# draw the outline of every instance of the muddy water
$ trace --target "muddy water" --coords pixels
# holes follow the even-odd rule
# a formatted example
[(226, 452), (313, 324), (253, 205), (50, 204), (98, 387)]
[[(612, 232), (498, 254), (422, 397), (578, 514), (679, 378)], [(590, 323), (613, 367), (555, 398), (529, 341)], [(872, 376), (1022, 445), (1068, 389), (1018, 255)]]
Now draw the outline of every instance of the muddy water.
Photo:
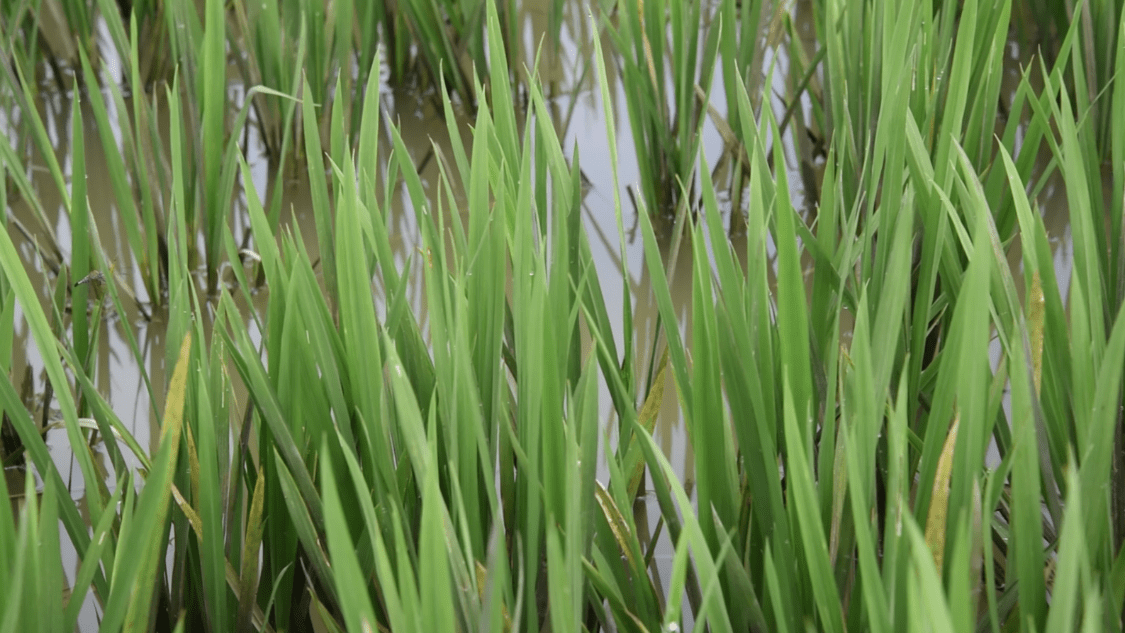
[[(584, 67), (594, 57), (594, 31), (580, 3), (570, 3), (564, 13), (561, 48), (556, 52), (546, 43), (539, 70), (564, 150), (578, 146), (582, 168), (591, 183), (583, 199), (583, 222), (611, 316), (627, 292), (632, 299), (638, 367), (649, 365), (657, 319), (639, 228), (625, 188), (639, 186), (637, 160), (624, 111), (625, 88), (609, 65), (620, 182), (615, 185), (606, 130), (605, 113), (593, 72)], [(141, 374), (147, 372), (159, 398), (166, 380), (165, 322), (158, 311), (151, 320), (136, 312), (112, 316), (102, 329), (96, 359), (95, 384), (143, 447), (157, 436), (153, 408)], [(437, 197), (438, 177), (437, 161), (425, 160), (434, 142), (450, 157), (446, 124), (430, 98), (383, 85), (380, 93), (385, 115), (396, 119), (415, 164), (424, 164), (420, 174), (431, 200)], [(143, 287), (115, 207), (92, 115), (84, 113), (90, 204), (103, 248), (123, 279), (134, 288)], [(654, 434), (690, 490), (694, 465), (670, 373)], [(33, 244), (51, 239), (27, 206), (13, 198), (9, 213), (30, 231), (26, 237), (9, 223), (9, 229), (35, 284), (45, 298), (51, 295), (57, 262), (38, 257)], [(1059, 279), (1065, 296), (1072, 256), (1064, 193), (1058, 185), (1046, 187), (1038, 201), (1049, 231)], [(56, 418), (53, 411), (43, 412), (43, 362), (21, 318), (17, 318), (12, 375), (16, 381), (30, 368), (34, 393), (40, 396), (36, 417)], [(51, 231), (57, 236), (65, 261), (69, 259), (70, 229), (60, 196), (40, 160), (31, 169), (33, 183), (41, 197)], [(395, 257), (401, 265), (422, 242), (405, 191), (398, 191), (388, 212)], [(70, 96), (54, 94), (38, 105), (69, 180), (70, 131)], [(285, 221), (311, 240), (308, 248), (315, 254), (315, 236), (307, 182), (297, 178), (285, 181), (282, 203)], [(681, 333), (687, 338), (691, 330), (691, 247), (686, 239), (674, 255), (678, 265), (671, 275), (673, 300)], [(778, 114), (786, 108), (778, 95), (787, 93), (787, 42), (781, 41), (765, 53), (757, 81), (775, 64), (774, 84), (757, 92), (770, 95), (770, 104)], [(85, 490), (63, 433), (49, 432), (50, 452), (64, 478), (72, 476), (72, 498), (81, 499)], [(523, 3), (521, 30), (525, 50), (534, 51), (548, 28), (547, 12), (531, 1)], [(246, 149), (254, 187), (264, 199), (273, 181), (263, 147), (252, 132)], [(784, 138), (788, 177), (798, 209), (805, 202), (799, 148), (790, 130)], [(724, 142), (711, 120), (705, 122), (703, 143), (708, 167), (718, 163)], [(408, 296), (424, 327), (426, 310), (421, 277), (410, 278)], [(614, 209), (615, 187), (624, 202), (625, 254), (621, 261)], [(800, 1), (795, 12), (798, 34), (811, 38), (808, 4)], [(246, 229), (245, 193), (239, 191), (234, 220), (236, 241)], [(659, 548), (656, 555), (658, 573), (667, 578), (671, 548)], [(722, 83), (715, 79), (711, 103), (722, 113), (725, 103)], [(5, 471), (10, 490), (21, 492), (23, 471)], [(603, 417), (611, 428), (615, 426), (608, 395), (602, 386)], [(245, 318), (263, 307), (267, 290), (257, 293), (255, 306), (243, 306)], [(132, 332), (143, 355), (140, 365), (129, 348), (126, 332)], [(659, 510), (641, 504), (636, 511), (654, 525)], [(460, 114), (456, 123), (466, 140), (471, 119)], [(95, 608), (89, 598), (82, 621), (93, 622)], [(1019, 275), (1019, 252), (1011, 249), (1012, 271)], [(665, 261), (673, 257), (671, 244), (661, 245)], [(598, 477), (604, 481), (610, 475), (603, 462)], [(239, 415), (246, 398), (239, 394), (239, 406), (231, 408)], [(244, 86), (230, 88), (234, 97), (244, 93)], [(385, 158), (391, 149), (386, 145), (379, 150)], [(620, 346), (623, 332), (613, 332)], [(803, 101), (807, 121), (809, 104)], [(73, 579), (73, 564), (66, 572)]]

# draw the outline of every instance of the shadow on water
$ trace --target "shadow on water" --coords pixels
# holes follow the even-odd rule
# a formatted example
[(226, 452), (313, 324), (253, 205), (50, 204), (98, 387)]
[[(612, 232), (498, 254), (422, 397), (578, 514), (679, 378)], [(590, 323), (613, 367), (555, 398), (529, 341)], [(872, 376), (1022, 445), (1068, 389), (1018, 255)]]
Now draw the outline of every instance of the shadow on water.
[[(616, 129), (624, 226), (624, 257), (622, 261), (614, 207), (615, 192), (599, 89), (591, 66), (594, 32), (580, 3), (566, 4), (558, 50), (542, 37), (550, 27), (546, 8), (524, 1), (520, 30), (525, 50), (535, 51), (543, 41), (539, 73), (564, 150), (577, 149), (589, 186), (584, 192), (582, 219), (608, 307), (620, 306), (626, 292), (632, 301), (637, 367), (648, 368), (663, 350), (654, 348), (658, 335), (658, 313), (634, 211), (624, 188), (637, 185), (639, 172), (623, 109), (625, 89), (611, 64), (608, 69)], [(155, 387), (166, 384), (166, 319), (159, 310), (149, 310), (142, 290), (138, 303), (126, 301), (127, 314), (108, 314), (101, 325), (93, 372), (96, 387), (142, 446), (151, 447), (159, 428), (153, 412), (164, 404), (151, 402), (141, 374), (146, 373)], [(61, 196), (28, 142), (13, 138), (16, 148), (30, 155), (32, 183), (41, 200), (48, 224), (45, 228), (28, 205), (12, 194), (6, 222), (33, 282), (46, 304), (52, 296), (60, 263), (51, 253), (40, 254), (36, 245), (59, 243), (63, 262), (69, 258), (70, 228)], [(452, 156), (446, 126), (432, 95), (386, 87), (380, 89), (383, 117), (396, 121), (431, 201), (439, 198), (438, 155)], [(243, 149), (251, 169), (253, 183), (238, 183), (233, 224), (237, 241), (249, 231), (245, 186), (253, 186), (268, 207), (275, 178), (282, 177), (282, 229), (303, 234), (312, 261), (318, 260), (307, 175), (272, 173), (261, 141), (251, 132)], [(88, 198), (102, 247), (126, 287), (145, 287), (120, 223), (93, 115), (84, 111)], [(29, 407), (36, 420), (55, 421), (41, 358), (22, 316), (17, 312), (11, 371), (13, 381), (29, 374)], [(654, 434), (690, 492), (695, 466), (670, 371)], [(1066, 297), (1073, 254), (1064, 191), (1059, 180), (1050, 180), (1037, 199), (1046, 224), (1062, 293)], [(690, 345), (692, 264), (690, 236), (673, 246), (667, 230), (661, 241), (663, 259), (677, 262), (670, 274), (673, 303), (684, 340)], [(406, 192), (400, 187), (390, 198), (388, 225), (394, 257), (400, 266), (419, 254), (421, 235)], [(70, 174), (70, 95), (47, 92), (38, 105), (68, 182)], [(782, 138), (794, 204), (812, 206), (816, 192), (807, 192), (811, 163), (803, 156), (807, 149), (790, 127)], [(768, 101), (778, 114), (786, 109), (788, 41), (766, 42), (770, 47), (756, 76), (758, 86), (776, 63)], [(85, 490), (64, 433), (46, 431), (51, 454), (64, 478), (70, 476), (72, 498), (81, 501)], [(425, 334), (427, 304), (419, 267), (415, 267), (406, 293)], [(719, 193), (735, 248), (745, 254), (747, 238), (727, 192)], [(704, 150), (708, 167), (719, 164), (724, 140), (710, 119), (704, 126)], [(798, 2), (793, 15), (796, 30), (809, 50), (815, 45), (807, 2)], [(658, 531), (659, 509), (642, 495), (635, 511), (642, 530)], [(251, 305), (239, 305), (247, 322), (263, 318), (267, 287), (253, 288)], [(13, 506), (19, 506), (26, 469), (15, 467), (4, 470)], [(665, 535), (656, 552), (654, 574), (667, 580), (673, 553)], [(1006, 71), (1005, 85), (1014, 92), (1020, 64), (1030, 61), (1015, 46)], [(600, 402), (612, 442), (616, 425), (607, 387), (602, 384)], [(231, 416), (242, 416), (248, 398), (233, 370), (237, 402)], [(1009, 249), (1009, 260), (1022, 293), (1018, 243)], [(466, 142), (470, 141), (471, 116), (458, 112), (457, 126)], [(776, 285), (776, 248), (768, 242), (769, 283)], [(97, 622), (92, 593), (84, 607), (82, 623)], [(142, 355), (140, 364), (128, 346), (127, 329), (135, 336)], [(711, 103), (723, 108), (722, 82), (715, 82)], [(68, 580), (73, 581), (75, 556), (64, 550)], [(381, 135), (380, 156), (385, 160), (391, 149), (386, 133)], [(107, 481), (112, 481), (112, 465), (102, 454)], [(811, 119), (811, 106), (802, 95), (803, 117)], [(245, 86), (231, 85), (232, 96), (245, 95)], [(598, 479), (610, 477), (603, 457)], [(620, 323), (615, 323), (616, 343), (623, 344)], [(377, 309), (382, 310), (380, 290), (376, 284)], [(256, 345), (262, 334), (251, 326)]]

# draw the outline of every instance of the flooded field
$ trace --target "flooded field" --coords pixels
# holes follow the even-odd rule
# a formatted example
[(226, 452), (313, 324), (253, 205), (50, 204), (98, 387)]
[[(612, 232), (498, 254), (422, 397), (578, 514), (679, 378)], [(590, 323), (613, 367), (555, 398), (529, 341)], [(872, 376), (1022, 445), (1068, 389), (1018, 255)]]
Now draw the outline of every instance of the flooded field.
[[(525, 1), (503, 26), (515, 78), (507, 112), (496, 82), (484, 88), (494, 111), (483, 117), (464, 95), (398, 75), (396, 51), (386, 40), (370, 76), (356, 63), (354, 101), (330, 83), (318, 114), (307, 94), (258, 93), (244, 79), (268, 74), (266, 59), (236, 36), (264, 28), (232, 8), (222, 19), (201, 1), (195, 28), (228, 22), (220, 47), (201, 37), (200, 68), (132, 90), (141, 65), (116, 53), (120, 23), (91, 11), (91, 34), (102, 57), (84, 75), (66, 21), (37, 25), (49, 55), (36, 66), (35, 91), (22, 89), (12, 70), (0, 119), (11, 151), (5, 156), (7, 232), (31, 294), (0, 285), (11, 341), (8, 376), (89, 534), (121, 534), (120, 519), (99, 527), (107, 500), (120, 489), (140, 495), (167, 443), (168, 395), (179, 362), (198, 375), (190, 378), (179, 469), (172, 457), (169, 514), (158, 520), (155, 576), (163, 583), (152, 612), (158, 630), (188, 611), (187, 621), (221, 631), (221, 621), (259, 630), (312, 621), (319, 631), (362, 623), (402, 629), (409, 599), (377, 590), (439, 544), (456, 553), (427, 572), (463, 586), (445, 611), (461, 630), (472, 617), (518, 629), (563, 625), (625, 631), (621, 616), (631, 611), (620, 583), (646, 575), (649, 593), (635, 599), (641, 620), (692, 624), (739, 610), (743, 589), (756, 596), (731, 622), (770, 623), (796, 618), (779, 597), (791, 595), (796, 611), (831, 629), (837, 603), (851, 625), (872, 624), (871, 606), (857, 599), (865, 529), (848, 525), (854, 504), (871, 504), (868, 538), (887, 539), (881, 525), (890, 502), (913, 511), (932, 550), (933, 507), (941, 498), (970, 514), (950, 515), (949, 539), (962, 538), (956, 520), (980, 529), (982, 481), (996, 537), (1008, 535), (1014, 460), (1050, 479), (1027, 505), (1044, 517), (1043, 538), (1057, 547), (1067, 445), (1095, 442), (1087, 433), (1043, 425), (1042, 416), (1096, 394), (1065, 372), (1080, 365), (1111, 385), (1120, 293), (1109, 276), (1100, 284), (1105, 296), (1092, 297), (1090, 265), (1106, 270), (1124, 253), (1113, 241), (1120, 169), (1090, 168), (1102, 181), (1083, 180), (1060, 164), (1067, 131), (1043, 124), (1044, 84), (1057, 89), (1063, 80), (1025, 71), (1043, 63), (1015, 17), (1011, 25), (980, 23), (1003, 37), (985, 60), (1000, 114), (983, 113), (981, 96), (964, 123), (946, 123), (941, 104), (962, 85), (900, 95), (888, 76), (879, 91), (841, 96), (832, 47), (857, 44), (823, 34), (825, 3), (704, 3), (698, 24), (676, 25), (682, 8), (636, 9)], [(1085, 275), (1079, 319), (1106, 316), (1088, 357), (1058, 337), (1048, 347), (1044, 402), (1008, 376), (1029, 360), (1012, 350), (1043, 318), (1013, 316), (1009, 308), (1029, 305), (1027, 258), (1036, 257), (1034, 279), (1054, 280), (1046, 326), (1065, 335), (1073, 317), (1072, 277)], [(698, 135), (679, 136), (663, 162), (645, 151), (634, 122), (651, 102), (633, 101), (646, 72), (666, 98), (672, 133), (696, 124)], [(26, 489), (44, 499), (49, 477), (26, 459), (6, 425), (5, 473), (12, 508), (20, 516)], [(65, 586), (75, 586), (89, 545), (56, 513)], [(338, 539), (353, 539), (368, 591), (362, 599), (341, 595)], [(84, 592), (77, 623), (87, 631), (123, 610), (102, 589)], [(671, 17), (664, 45), (637, 38), (630, 72), (627, 21)], [(686, 159), (688, 180), (651, 188), (685, 139), (699, 149)], [(980, 552), (965, 557), (988, 586), (977, 615), (985, 627), (1005, 584), (980, 575)], [(59, 348), (46, 355), (23, 299), (34, 294)], [(1048, 254), (1025, 249), (1021, 201), (1040, 221)], [(1034, 409), (1040, 448), (1017, 456), (1012, 439)], [(1075, 238), (1071, 209), (1083, 205), (1107, 210), (1103, 227), (1085, 219)], [(634, 437), (635, 420), (670, 465), (673, 483)], [(880, 44), (905, 46), (916, 64), (930, 40), (895, 39), (887, 25)], [(741, 85), (754, 120), (739, 127), (728, 90)], [(372, 515), (344, 501), (336, 521), (328, 487), (342, 498), (370, 493)], [(983, 364), (970, 341), (988, 343), (987, 369), (958, 375), (958, 357)], [(675, 53), (696, 55), (711, 76), (684, 78)], [(989, 419), (988, 430), (958, 441), (957, 418)], [(779, 552), (826, 551), (777, 574)], [(272, 614), (262, 583), (277, 583), (293, 594)], [(850, 493), (844, 470), (875, 472), (869, 489)], [(719, 43), (723, 16), (754, 31)], [(315, 18), (331, 26), (349, 3), (328, 3)], [(225, 81), (214, 82), (203, 70), (218, 55), (226, 66)], [(292, 518), (268, 525), (263, 542), (261, 505)], [(201, 139), (179, 125), (201, 107)], [(907, 141), (862, 123), (908, 126)], [(1109, 243), (1108, 259), (1091, 265), (1090, 243)], [(689, 548), (711, 548), (684, 579)], [(930, 25), (907, 10), (896, 18), (932, 35)], [(865, 434), (873, 447), (857, 458), (850, 433)], [(721, 599), (700, 595), (700, 577), (712, 577)], [(822, 571), (844, 595), (829, 597), (816, 578)], [(270, 479), (264, 501), (252, 501), (259, 476)], [(662, 210), (649, 191), (664, 191), (675, 206)], [(1046, 611), (1047, 598), (1026, 597), (1031, 612)], [(965, 306), (976, 291), (988, 306), (974, 312)], [(936, 19), (946, 36), (966, 23)], [(180, 354), (185, 333), (197, 333), (189, 355)], [(753, 63), (728, 76), (738, 53)], [(457, 426), (458, 416), (480, 416), (481, 425)], [(371, 315), (354, 289), (370, 288)], [(323, 143), (324, 172), (309, 168)], [(201, 535), (211, 529), (226, 536), (211, 546)], [(357, 335), (355, 324), (378, 324), (378, 332)], [(811, 469), (790, 489), (791, 468)], [(216, 129), (204, 110), (222, 104)], [(665, 51), (658, 78), (651, 47)], [(276, 244), (264, 245), (261, 227), (271, 227)], [(474, 65), (470, 37), (461, 64)], [(354, 245), (340, 226), (354, 220)], [(362, 25), (352, 34), (361, 60)], [(291, 102), (291, 138), (282, 120)], [(229, 177), (228, 201), (215, 189)], [(504, 587), (495, 597), (484, 592), (495, 581)], [(142, 162), (148, 173), (119, 169)]]

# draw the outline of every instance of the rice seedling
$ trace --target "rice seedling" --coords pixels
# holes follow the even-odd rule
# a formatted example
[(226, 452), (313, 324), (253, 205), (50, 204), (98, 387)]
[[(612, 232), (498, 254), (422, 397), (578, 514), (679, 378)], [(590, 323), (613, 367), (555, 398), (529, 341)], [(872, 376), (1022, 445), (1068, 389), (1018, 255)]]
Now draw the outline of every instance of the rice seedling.
[[(413, 66), (418, 66), (429, 76), (431, 85), (438, 85), (442, 79), (451, 91), (467, 102), (474, 103), (480, 96), (474, 90), (474, 75), (484, 79), (490, 76), (485, 45), (485, 3), (474, 0), (445, 0), (438, 2), (408, 0), (395, 6), (390, 3), (380, 3), (376, 18), (387, 38), (392, 77), (402, 81)], [(516, 53), (514, 31), (516, 23), (515, 4), (510, 1), (499, 3), (498, 9), (503, 20), (505, 49)], [(409, 50), (416, 47), (416, 52), (408, 55)]]
[(22, 0), (4, 3), (2, 34), (6, 44), (5, 50), (13, 56), (9, 70), (17, 69), (27, 81), (36, 84), (40, 62), (45, 62), (50, 68), (54, 85), (62, 92), (72, 85), (73, 76), (67, 72), (77, 63), (80, 53), (90, 55), (95, 49), (95, 19), (89, 2), (60, 2), (56, 0)]
[[(379, 39), (374, 31), (376, 3), (339, 3), (276, 1), (261, 3), (233, 3), (234, 25), (230, 38), (231, 43), (247, 53), (236, 58), (245, 86), (262, 86), (283, 94), (297, 95), (302, 87), (302, 81), (307, 81), (313, 103), (321, 106), (320, 123), (324, 125), (331, 110), (328, 106), (337, 98), (345, 100), (347, 115), (352, 116), (352, 95), (356, 85), (366, 84)], [(294, 102), (274, 99), (262, 92), (252, 99), (258, 125), (268, 152), (278, 169), (292, 150), (300, 147), (301, 137), (294, 134), (293, 123), (296, 110)], [(356, 32), (357, 23), (363, 27)]]
[[(721, 20), (720, 48), (719, 57), (725, 94), (727, 98), (727, 122), (732, 130), (740, 130), (737, 105), (738, 85), (736, 79), (741, 77), (744, 85), (754, 86), (750, 76), (755, 76), (761, 65), (760, 60), (763, 50), (759, 43), (762, 18), (771, 16), (770, 3), (758, 1), (736, 2), (727, 0), (722, 3), (717, 15), (711, 19)], [(759, 91), (751, 90), (756, 102)], [(754, 110), (758, 112), (760, 104), (754, 103)]]
[(4, 39), (5, 65), (8, 72), (34, 77), (36, 64), (39, 59), (40, 35), (36, 19), (39, 14), (29, 1), (24, 3), (5, 3), (3, 7), (3, 26), (0, 32)]
[[(719, 45), (721, 30), (718, 23), (705, 14), (701, 3), (625, 2), (617, 4), (616, 25), (609, 24), (609, 16), (604, 18), (616, 49), (621, 56), (619, 71), (622, 83), (628, 87), (624, 92), (633, 141), (640, 166), (640, 191), (651, 212), (671, 217), (693, 197), (695, 166)], [(724, 46), (732, 52), (734, 35), (727, 35)]]
[(1112, 113), (1095, 96), (1110, 85), (1116, 65), (1116, 52), (1119, 39), (1118, 27), (1121, 16), (1121, 7), (1110, 3), (1077, 4), (1073, 6), (1057, 5), (1034, 0), (1027, 3), (1012, 22), (1024, 33), (1024, 39), (1029, 45), (1039, 47), (1049, 62), (1067, 58), (1067, 53), (1060, 49), (1057, 35), (1075, 29), (1076, 42), (1070, 60), (1073, 72), (1067, 81), (1078, 108), (1086, 110), (1094, 122), (1099, 144), (1105, 157), (1111, 142)]

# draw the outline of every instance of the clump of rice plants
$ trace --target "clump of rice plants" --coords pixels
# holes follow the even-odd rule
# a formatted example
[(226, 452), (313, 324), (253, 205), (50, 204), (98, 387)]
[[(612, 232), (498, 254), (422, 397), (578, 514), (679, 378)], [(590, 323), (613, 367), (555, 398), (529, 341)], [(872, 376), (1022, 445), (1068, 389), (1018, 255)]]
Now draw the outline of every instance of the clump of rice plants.
[(27, 0), (22, 2), (6, 2), (2, 8), (3, 20), (0, 35), (4, 41), (4, 60), (5, 72), (21, 77), (20, 81), (37, 84), (40, 63), (45, 62), (50, 68), (55, 86), (64, 91), (71, 83), (72, 78), (65, 71), (77, 64), (80, 53), (90, 54), (95, 48), (95, 20), (89, 1), (61, 2), (57, 0)]
[[(615, 16), (604, 18), (620, 60), (620, 78), (623, 85), (629, 124), (640, 167), (640, 193), (638, 211), (643, 203), (650, 213), (671, 216), (691, 200), (700, 141), (720, 39), (719, 23), (703, 9), (703, 3), (685, 3), (649, 0), (617, 3)], [(730, 48), (732, 36), (728, 36), (726, 44)]]
[[(657, 139), (650, 128), (673, 103), (696, 135), (658, 140), (687, 153), (675, 162), (680, 197), (698, 172), (699, 220), (687, 225), (692, 324), (680, 326), (653, 216), (637, 218), (662, 338), (649, 381), (636, 366), (631, 297), (616, 305), (602, 292), (582, 217), (580, 156), (565, 154), (533, 67), (525, 111), (519, 111), (509, 82), (508, 29), (494, 1), (481, 5), (488, 84), (473, 81), (480, 100), (468, 145), (449, 115), (450, 153), (436, 153), (440, 194), (429, 197), (396, 122), (384, 119), (376, 81), (325, 108), (309, 80), (255, 89), (288, 109), (311, 179), (315, 237), (278, 222), (229, 129), (242, 130), (252, 107), (244, 101), (228, 127), (226, 5), (210, 0), (197, 27), (177, 37), (179, 68), (162, 95), (125, 106), (121, 92), (70, 95), (70, 153), (45, 159), (70, 223), (52, 296), (40, 297), (10, 231), (0, 237), (0, 407), (32, 472), (0, 508), (0, 570), (14, 589), (0, 593), (0, 627), (13, 630), (372, 630), (857, 630), (898, 631), (1117, 630), (1125, 596), (1118, 588), (1125, 536), (1119, 462), (1125, 339), (1122, 209), (1122, 166), (1103, 167), (1105, 130), (1081, 103), (1125, 113), (1121, 83), (1091, 95), (1073, 63), (1079, 26), (1070, 25), (1055, 61), (1024, 70), (1006, 123), (996, 118), (996, 71), (1015, 7), (1010, 3), (817, 5), (825, 127), (829, 133), (814, 217), (795, 207), (779, 112), (752, 97), (741, 72), (723, 74), (746, 159), (745, 241), (723, 231), (722, 206), (698, 144), (697, 63), (679, 58), (671, 88), (661, 88), (656, 38), (738, 69), (730, 31), (702, 30), (698, 8), (648, 3), (620, 7), (613, 45), (593, 59), (603, 108), (613, 111), (606, 68), (619, 55), (643, 98), (628, 108), (633, 131)], [(107, 327), (84, 279), (102, 270), (104, 304), (121, 313), (132, 286), (107, 260), (87, 195), (83, 101), (100, 127), (113, 111), (134, 113), (119, 140), (99, 130), (102, 146), (124, 148), (109, 172), (138, 262), (157, 252), (140, 277), (149, 294), (163, 293), (168, 378), (149, 386), (158, 433), (145, 447), (97, 388), (90, 351)], [(1075, 263), (1058, 270), (1036, 201), (1043, 180), (1028, 152), (1044, 154), (1065, 187)], [(12, 331), (28, 331), (53, 391), (44, 406), (59, 413), (46, 432), (31, 415), (11, 375)], [(673, 378), (695, 470), (677, 472), (651, 436), (665, 375)], [(408, 196), (422, 240), (404, 261), (391, 249), (391, 196)], [(237, 181), (244, 184), (250, 240), (235, 240), (227, 210)], [(22, 156), (5, 145), (4, 166), (22, 197), (36, 199)], [(237, 285), (197, 280), (200, 258), (210, 270), (225, 262)], [(640, 192), (639, 207), (660, 210), (667, 203), (654, 178)], [(420, 279), (429, 312), (416, 315), (406, 294), (412, 279)], [(146, 157), (166, 156), (151, 183), (138, 184)], [(28, 115), (33, 143), (51, 149), (44, 122)], [(622, 197), (614, 191), (612, 213), (625, 252)], [(167, 150), (150, 118), (168, 107)], [(633, 505), (642, 495), (657, 507), (655, 526)], [(605, 433), (601, 399), (609, 398), (617, 432)], [(616, 171), (617, 129), (607, 115), (607, 142)], [(73, 473), (56, 460), (62, 443), (73, 453)], [(1110, 130), (1125, 133), (1125, 116), (1109, 116)], [(131, 355), (144, 355), (125, 324)], [(262, 313), (242, 313), (261, 293)], [(1008, 260), (1018, 238), (1019, 266)]]
[[(439, 2), (427, 2), (419, 0), (404, 0), (397, 3), (379, 3), (382, 12), (377, 17), (382, 32), (387, 39), (391, 76), (401, 82), (412, 69), (425, 72), (432, 86), (444, 81), (448, 89), (468, 103), (474, 103), (482, 96), (476, 93), (474, 78), (488, 79), (491, 73), (486, 46), (486, 3), (479, 0), (443, 0)], [(509, 56), (509, 64), (520, 54), (516, 32), (517, 20), (517, 7), (514, 0), (502, 0), (497, 6), (505, 50)], [(561, 4), (552, 0), (551, 5)]]

